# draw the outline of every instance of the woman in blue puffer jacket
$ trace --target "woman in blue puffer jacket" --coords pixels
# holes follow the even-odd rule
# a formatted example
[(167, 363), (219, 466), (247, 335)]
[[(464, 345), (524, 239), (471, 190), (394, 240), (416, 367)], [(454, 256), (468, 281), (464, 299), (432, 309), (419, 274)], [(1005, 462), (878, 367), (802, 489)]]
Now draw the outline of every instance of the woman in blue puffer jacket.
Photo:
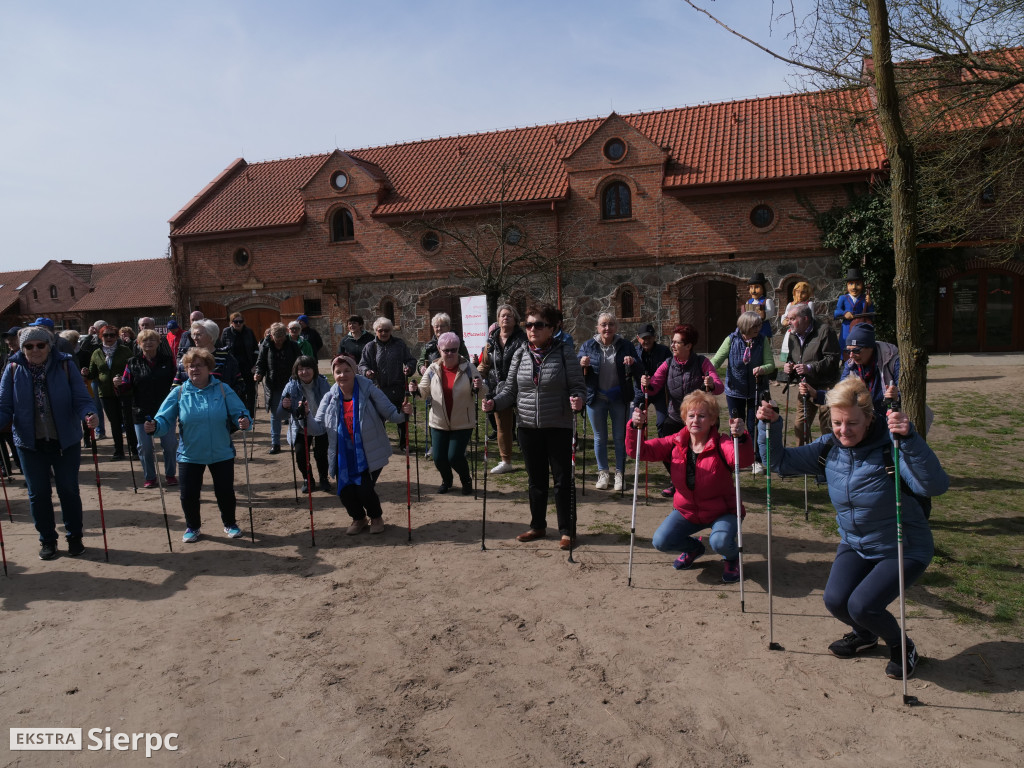
[[(771, 467), (782, 476), (814, 474), (827, 481), (830, 498), (836, 510), (840, 541), (823, 597), (829, 612), (853, 630), (828, 648), (838, 658), (851, 658), (876, 646), (880, 637), (891, 651), (885, 674), (893, 679), (903, 677), (902, 638), (899, 623), (886, 607), (899, 595), (899, 574), (895, 484), (890, 473), (894, 435), (900, 439), (901, 515), (904, 543), (904, 583), (910, 587), (923, 573), (934, 555), (933, 539), (921, 499), (945, 493), (950, 482), (933, 451), (901, 411), (889, 411), (886, 422), (876, 419), (870, 393), (861, 379), (852, 377), (842, 380), (827, 396), (833, 433), (803, 447), (783, 448), (781, 423), (775, 409), (765, 404), (759, 410), (759, 441), (763, 451), (766, 438), (764, 420), (771, 423)], [(914, 643), (907, 637), (907, 676), (912, 675), (919, 658)], [(824, 478), (819, 472), (824, 461)]]

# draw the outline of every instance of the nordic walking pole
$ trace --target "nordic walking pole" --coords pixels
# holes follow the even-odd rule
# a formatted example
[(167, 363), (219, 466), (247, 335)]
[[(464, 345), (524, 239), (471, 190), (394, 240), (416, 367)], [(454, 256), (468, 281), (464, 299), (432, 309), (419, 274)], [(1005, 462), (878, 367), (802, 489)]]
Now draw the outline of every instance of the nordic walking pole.
[[(782, 646), (774, 640), (773, 627), (773, 582), (772, 559), (772, 522), (771, 485), (770, 434), (766, 424), (765, 462), (766, 488), (766, 512), (767, 522), (766, 526), (767, 540), (768, 601), (769, 613), (769, 640), (768, 649), (773, 650), (783, 650)], [(766, 400), (769, 407), (773, 407), (770, 400), (770, 393), (766, 393)]]
[[(737, 533), (739, 577), (741, 608), (741, 613), (745, 612), (744, 575), (743, 564), (742, 523), (742, 509), (740, 485), (740, 471), (738, 463), (739, 447), (739, 437), (733, 436), (734, 460), (734, 476), (736, 503)], [(729, 414), (731, 419), (739, 418), (738, 410), (732, 409)], [(751, 439), (757, 439), (753, 435)]]
[[(644, 500), (645, 506), (649, 506), (649, 462), (645, 460), (644, 464), (645, 468), (645, 498)], [(649, 410), (649, 395), (645, 392), (644, 414), (647, 415)], [(646, 434), (646, 424), (645, 426), (645, 436)]]
[[(312, 470), (310, 462), (310, 447), (308, 437), (307, 414), (304, 414), (301, 418), (303, 426), (303, 434), (305, 453), (306, 481), (309, 508), (311, 532), (311, 545), (315, 547), (315, 534), (313, 504), (312, 485)], [(299, 413), (302, 414), (308, 408), (307, 401), (303, 398), (299, 403)]]
[(0, 485), (2, 485), (7, 509), (10, 521), (13, 522), (13, 518), (9, 499), (6, 486), (6, 483), (3, 472), (0, 472)]
[[(489, 430), (485, 430), (483, 457), (483, 489), (481, 543), (481, 551), (486, 551), (485, 541), (486, 527), (487, 484), (488, 482), (488, 460)], [(477, 402), (479, 399), (478, 390), (477, 392)]]
[[(474, 500), (478, 499), (477, 487), (478, 489), (478, 465), (479, 443), (479, 422), (480, 418), (479, 397), (479, 391), (474, 384), (474, 412), (475, 416), (474, 421), (474, 440), (473, 473)], [(485, 429), (485, 437), (487, 430)]]
[(409, 395), (412, 400), (413, 406), (414, 438), (415, 446), (413, 450), (415, 457), (417, 488), (417, 501), (421, 502), (420, 487), (419, 456), (418, 427), (418, 423), (417, 412), (415, 407), (416, 385), (411, 378), (408, 384)]
[[(920, 703), (917, 697), (908, 695), (907, 648), (906, 617), (906, 595), (904, 561), (904, 551), (901, 506), (900, 469), (900, 439), (894, 435), (892, 438), (895, 488), (898, 568), (900, 609), (901, 644), (903, 700), (904, 705), (912, 706)], [(888, 410), (899, 411), (899, 401), (887, 400)]]
[(129, 462), (134, 491), (137, 495), (138, 490), (134, 468), (134, 463), (132, 455), (133, 451), (129, 437), (129, 427), (134, 431), (134, 426), (131, 420), (131, 410), (124, 407), (124, 401), (122, 396), (118, 393), (117, 397), (118, 403), (121, 413)]
[[(635, 537), (639, 470), (640, 460), (643, 444), (643, 436), (641, 432), (641, 424), (636, 427), (637, 435), (637, 448), (635, 460), (633, 494), (630, 536), (630, 545), (627, 575), (627, 586), (631, 587), (631, 578)], [(641, 419), (642, 425), (646, 429), (646, 423), (647, 413), (645, 409)]]
[[(161, 477), (160, 468), (162, 456), (156, 453), (156, 447), (154, 442), (154, 463), (156, 464), (158, 484), (160, 492), (160, 496), (168, 543), (169, 551), (173, 552), (168, 516), (165, 498), (164, 482)], [(145, 422), (152, 422), (154, 417), (146, 415)], [(154, 439), (151, 434), (150, 439)]]
[[(811, 434), (809, 420), (809, 395), (801, 395), (802, 402), (804, 445), (810, 444)], [(804, 505), (805, 521), (809, 520), (808, 497), (808, 479), (806, 473), (804, 476)], [(806, 377), (804, 377), (800, 383), (806, 382)]]
[[(573, 549), (576, 531), (576, 517), (577, 513), (576, 506), (577, 502), (576, 485), (576, 451), (578, 439), (577, 425), (578, 421), (574, 415), (573, 422), (573, 429), (571, 447), (571, 458), (572, 480), (570, 487), (570, 544), (568, 562), (575, 563), (573, 556)], [(586, 423), (584, 420), (584, 427)]]
[[(411, 542), (412, 529), (411, 522), (411, 468), (409, 446), (408, 414), (406, 417), (406, 426), (405, 453), (407, 473), (407, 509), (408, 531), (408, 542)], [(408, 394), (408, 376), (404, 384), (407, 396)]]
[(2, 531), (2, 525), (0, 525), (0, 555), (2, 555), (4, 574), (6, 576), (8, 576), (8, 570), (7, 566), (5, 548), (3, 536)]
[[(248, 508), (250, 520), (251, 543), (255, 543), (254, 530), (254, 524), (249, 466), (248, 454), (246, 450), (247, 431), (246, 429), (243, 433), (243, 455), (245, 467), (247, 494)], [(250, 421), (250, 430), (252, 425)]]
[(782, 447), (785, 448), (787, 439), (788, 429), (789, 404), (790, 400), (790, 383), (787, 383), (784, 388), (786, 396), (783, 435)]
[[(580, 443), (581, 457), (581, 480), (582, 482), (581, 495), (585, 495), (586, 483), (585, 470), (586, 462), (585, 458), (586, 452), (586, 440), (587, 418), (585, 410), (580, 412), (583, 423), (583, 431), (582, 442)], [(575, 423), (574, 425), (574, 441), (576, 440)]]
[(95, 475), (97, 488), (99, 509), (100, 513), (104, 544), (105, 561), (109, 562), (109, 557), (106, 532), (104, 511), (103, 509), (100, 476), (95, 434), (95, 430), (90, 427), (90, 435), (92, 446), (92, 452), (94, 461)]
[(294, 442), (292, 442), (291, 449), (293, 476), (293, 486), (295, 497), (295, 502), (297, 506), (299, 502), (296, 469), (297, 463), (297, 459), (295, 451)]

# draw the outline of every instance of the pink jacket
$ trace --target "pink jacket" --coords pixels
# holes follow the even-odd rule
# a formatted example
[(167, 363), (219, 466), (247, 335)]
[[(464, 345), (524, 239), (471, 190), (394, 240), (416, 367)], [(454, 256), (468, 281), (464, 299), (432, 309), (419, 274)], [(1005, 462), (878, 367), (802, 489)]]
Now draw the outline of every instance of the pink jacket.
[[(687, 453), (690, 449), (690, 439), (688, 430), (685, 426), (681, 431), (668, 437), (644, 440), (639, 460), (652, 461), (671, 460), (670, 474), (675, 490), (672, 506), (692, 523), (708, 526), (724, 514), (735, 513), (736, 501), (733, 473), (723, 462), (716, 447), (721, 439), (721, 452), (729, 466), (735, 465), (733, 441), (727, 437), (722, 441), (717, 429), (713, 429), (702, 453), (697, 457), (695, 488), (691, 491), (686, 484), (686, 465)], [(739, 442), (739, 467), (743, 468), (751, 466), (754, 459), (753, 439), (747, 434)], [(636, 457), (637, 431), (627, 424), (626, 437), (627, 455)]]

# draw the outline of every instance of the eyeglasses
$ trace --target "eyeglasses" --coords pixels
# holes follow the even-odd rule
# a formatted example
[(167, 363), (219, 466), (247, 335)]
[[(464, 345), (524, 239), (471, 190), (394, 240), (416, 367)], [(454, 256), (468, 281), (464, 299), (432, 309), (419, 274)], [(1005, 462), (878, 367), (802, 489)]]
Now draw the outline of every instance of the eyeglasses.
[(48, 344), (45, 342), (41, 342), (37, 343), (25, 343), (22, 348), (29, 351), (34, 350), (42, 350), (47, 348)]
[(453, 348), (449, 349), (442, 349), (439, 351), (445, 354), (456, 354), (460, 351), (459, 350), (458, 348)]
[(540, 330), (554, 326), (552, 324), (541, 321), (535, 321), (533, 322), (528, 322), (524, 323), (524, 327), (528, 330), (532, 330), (535, 329)]
[(680, 340), (672, 340), (670, 343), (671, 346), (684, 346), (688, 343)]

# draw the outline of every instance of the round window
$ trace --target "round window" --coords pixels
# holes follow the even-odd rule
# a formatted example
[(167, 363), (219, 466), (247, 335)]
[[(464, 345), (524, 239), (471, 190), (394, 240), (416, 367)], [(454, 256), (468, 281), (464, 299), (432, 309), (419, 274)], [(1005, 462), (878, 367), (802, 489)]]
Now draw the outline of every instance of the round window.
[(775, 215), (773, 209), (767, 205), (761, 204), (754, 207), (750, 214), (750, 222), (755, 227), (761, 229), (771, 226), (774, 221)]
[(233, 259), (235, 264), (240, 267), (246, 266), (250, 260), (250, 253), (244, 248), (239, 248), (234, 252)]
[(346, 173), (342, 171), (336, 171), (331, 177), (331, 186), (338, 191), (344, 190), (348, 186), (349, 180)]
[(425, 252), (431, 253), (437, 250), (440, 246), (440, 238), (437, 232), (433, 231), (427, 231), (421, 238), (421, 246)]
[(611, 162), (618, 162), (626, 155), (626, 145), (620, 138), (612, 138), (607, 141), (604, 146), (603, 151), (604, 156)]
[(522, 241), (523, 237), (523, 233), (518, 227), (512, 226), (507, 229), (505, 235), (505, 240), (507, 244), (516, 245)]

